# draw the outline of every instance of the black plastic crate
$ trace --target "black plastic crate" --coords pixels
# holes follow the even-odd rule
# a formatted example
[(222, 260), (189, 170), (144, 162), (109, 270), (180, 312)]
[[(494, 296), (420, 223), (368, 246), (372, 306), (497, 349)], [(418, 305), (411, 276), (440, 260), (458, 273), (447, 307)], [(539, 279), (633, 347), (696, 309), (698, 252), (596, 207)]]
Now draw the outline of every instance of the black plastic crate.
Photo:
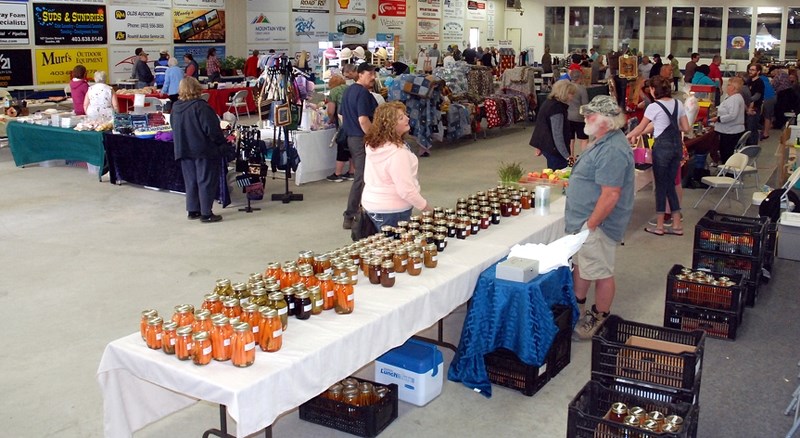
[(565, 305), (554, 305), (551, 309), (555, 323), (558, 328), (559, 333), (563, 331), (572, 331), (572, 307)]
[[(594, 381), (602, 377), (621, 379), (636, 384), (652, 385), (692, 392), (698, 389), (706, 334), (702, 331), (688, 332), (635, 322), (627, 321), (616, 315), (610, 315), (592, 339), (592, 363), (591, 370)], [(658, 340), (693, 347), (694, 351), (675, 353), (647, 347), (640, 344), (647, 343), (659, 344)], [(632, 345), (633, 337), (642, 338), (637, 340), (637, 345)]]
[[(682, 438), (694, 436), (692, 430), (692, 425), (696, 424), (695, 415), (697, 407), (689, 403), (669, 403), (640, 397), (605, 387), (598, 382), (589, 381), (569, 404), (568, 413), (567, 438), (616, 438), (625, 437), (654, 438), (659, 437)], [(622, 402), (629, 406), (638, 406), (644, 408), (647, 412), (658, 411), (666, 415), (677, 415), (683, 417), (685, 427), (676, 434), (648, 432), (640, 428), (625, 426), (620, 423), (604, 419), (610, 408), (614, 402)]]
[(695, 227), (694, 250), (712, 251), (724, 254), (733, 254), (754, 257), (760, 257), (764, 246), (764, 241), (766, 236), (767, 226), (770, 221), (768, 218), (755, 218), (723, 214), (710, 210), (698, 222)]
[(398, 388), (396, 384), (390, 384), (386, 385), (373, 382), (363, 379), (357, 379), (361, 382), (369, 382), (376, 386), (383, 386), (390, 388), (388, 392), (379, 402), (369, 406), (360, 407), (354, 406), (330, 399), (320, 395), (301, 405), (299, 409), (299, 415), (300, 419), (362, 437), (374, 437), (381, 433), (398, 415)]
[(754, 258), (730, 255), (721, 255), (704, 251), (694, 251), (693, 258), (692, 269), (706, 271), (714, 274), (727, 276), (740, 275), (744, 281), (758, 282), (761, 274), (761, 261)]
[[(681, 265), (674, 265), (668, 274), (666, 294), (666, 302), (691, 305), (722, 311), (736, 312), (740, 319), (742, 318), (746, 291), (746, 287), (743, 283), (741, 276), (735, 275), (728, 277), (730, 281), (736, 284), (730, 286), (722, 285), (716, 285), (682, 273), (685, 268)], [(723, 276), (713, 276), (717, 279)]]
[(566, 330), (564, 331), (560, 331), (556, 336), (548, 355), (547, 365), (549, 376), (552, 379), (571, 363), (571, 344), (572, 330)]
[(702, 378), (699, 378), (695, 388), (690, 392), (653, 385), (645, 385), (621, 381), (614, 378), (604, 377), (595, 378), (593, 375), (592, 380), (598, 382), (605, 387), (615, 391), (655, 401), (666, 403), (687, 403), (699, 406), (699, 397), (701, 382)]
[(723, 312), (702, 308), (677, 304), (666, 303), (664, 314), (664, 326), (667, 327), (686, 331), (701, 330), (705, 331), (708, 336), (721, 339), (732, 340), (736, 339), (738, 327), (741, 323), (740, 317), (737, 313), (731, 312)]

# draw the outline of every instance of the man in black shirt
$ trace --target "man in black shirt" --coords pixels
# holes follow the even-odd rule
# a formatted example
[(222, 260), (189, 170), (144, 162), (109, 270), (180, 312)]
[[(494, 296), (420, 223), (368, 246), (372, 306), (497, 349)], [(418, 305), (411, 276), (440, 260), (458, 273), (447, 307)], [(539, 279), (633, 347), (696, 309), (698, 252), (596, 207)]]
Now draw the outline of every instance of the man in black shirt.
[(751, 102), (747, 109), (745, 117), (745, 129), (751, 132), (749, 140), (746, 144), (751, 145), (758, 144), (760, 139), (758, 126), (761, 113), (761, 107), (763, 102), (765, 87), (763, 82), (760, 77), (761, 70), (762, 68), (760, 64), (750, 64), (748, 67), (748, 79), (746, 83), (750, 91), (751, 97)]
[(476, 59), (478, 58), (478, 54), (476, 50), (468, 45), (468, 48), (463, 51), (463, 55), (464, 59), (467, 63), (471, 65), (475, 65), (476, 63)]

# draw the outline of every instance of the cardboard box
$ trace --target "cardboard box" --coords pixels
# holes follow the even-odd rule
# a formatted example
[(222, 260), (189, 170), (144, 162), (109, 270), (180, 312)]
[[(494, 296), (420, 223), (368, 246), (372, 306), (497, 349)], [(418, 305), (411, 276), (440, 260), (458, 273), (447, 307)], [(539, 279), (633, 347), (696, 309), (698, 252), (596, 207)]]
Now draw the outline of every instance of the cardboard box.
[[(625, 378), (630, 378), (665, 386), (682, 388), (685, 367), (684, 359), (679, 355), (683, 353), (696, 353), (696, 347), (689, 345), (658, 340), (635, 336), (630, 336), (624, 346), (620, 347), (617, 359), (617, 376)], [(699, 371), (702, 362), (698, 360), (695, 376)]]
[(538, 260), (529, 259), (517, 257), (509, 257), (509, 258), (496, 266), (496, 278), (499, 279), (517, 282), (528, 282), (538, 276), (539, 264)]
[(439, 395), (442, 391), (443, 379), (443, 355), (435, 345), (416, 340), (411, 338), (403, 345), (391, 350), (378, 358), (375, 363), (375, 381), (384, 384), (397, 384), (399, 399), (417, 406), (424, 406)]

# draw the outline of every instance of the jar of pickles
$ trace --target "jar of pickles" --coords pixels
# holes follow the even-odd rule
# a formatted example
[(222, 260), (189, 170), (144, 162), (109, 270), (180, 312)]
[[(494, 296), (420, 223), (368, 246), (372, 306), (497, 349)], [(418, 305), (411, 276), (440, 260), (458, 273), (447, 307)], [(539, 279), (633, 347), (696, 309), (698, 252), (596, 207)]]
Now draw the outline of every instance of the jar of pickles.
[(168, 321), (163, 323), (162, 330), (162, 349), (165, 354), (175, 354), (175, 346), (177, 338), (176, 329), (177, 331), (177, 323), (172, 321)]
[(146, 340), (146, 336), (145, 333), (147, 325), (148, 320), (154, 317), (158, 316), (158, 312), (154, 309), (148, 309), (141, 312), (140, 327), (140, 334), (143, 340)]
[(260, 331), (263, 333), (259, 344), (262, 350), (268, 352), (274, 352), (279, 350), (282, 345), (282, 337), (283, 329), (280, 318), (277, 311), (273, 308), (268, 307), (260, 310), (261, 318)]
[(211, 341), (212, 349), (212, 356), (214, 360), (221, 361), (225, 361), (231, 359), (231, 339), (233, 335), (233, 331), (230, 325), (228, 317), (222, 316), (216, 316), (212, 321)]
[(220, 279), (216, 280), (216, 284), (214, 292), (221, 297), (225, 297), (233, 295), (233, 291), (230, 279), (225, 279)]
[(260, 340), (260, 336), (259, 325), (261, 317), (258, 311), (260, 306), (254, 303), (250, 303), (247, 305), (242, 307), (242, 313), (241, 320), (249, 324), (251, 328), (256, 344)]
[(282, 270), (282, 275), (280, 281), (281, 289), (284, 289), (293, 285), (299, 281), (299, 274), (297, 270), (296, 266), (284, 266)]
[(180, 360), (188, 360), (192, 358), (193, 352), (192, 326), (184, 326), (177, 328), (176, 333), (175, 355)]
[(253, 332), (250, 325), (246, 322), (242, 322), (233, 327), (234, 333), (232, 341), (232, 355), (231, 360), (233, 365), (239, 367), (247, 367), (252, 365), (255, 360), (255, 341)]
[(171, 320), (177, 323), (181, 326), (191, 325), (194, 321), (194, 306), (187, 304), (183, 304), (175, 306), (173, 315)]
[(251, 304), (255, 304), (260, 307), (267, 304), (267, 291), (263, 288), (258, 288), (251, 291), (250, 302)]
[(204, 295), (204, 299), (203, 303), (201, 307), (203, 309), (209, 310), (212, 314), (217, 313), (221, 313), (222, 309), (222, 303), (219, 296), (214, 292)]
[(212, 356), (212, 347), (210, 337), (208, 332), (202, 331), (203, 332), (194, 333), (192, 336), (193, 347), (192, 352), (192, 357), (194, 364), (202, 366), (210, 363)]
[(147, 325), (145, 331), (145, 336), (146, 344), (149, 348), (154, 349), (162, 349), (162, 330), (163, 318), (156, 316), (151, 318), (147, 321)]
[(268, 297), (270, 301), (270, 306), (276, 310), (278, 314), (280, 320), (282, 324), (282, 329), (285, 331), (288, 325), (288, 306), (285, 301), (283, 293), (279, 291), (270, 293)]
[(211, 312), (206, 309), (200, 309), (195, 312), (194, 317), (194, 321), (192, 324), (193, 332), (206, 331), (210, 332), (212, 325), (211, 316)]
[(279, 281), (282, 275), (282, 271), (281, 266), (279, 262), (270, 262), (267, 266), (264, 273), (263, 278), (265, 279), (272, 278)]
[(435, 244), (430, 244), (425, 246), (423, 250), (423, 260), (425, 268), (435, 268), (438, 264), (438, 253), (437, 248)]
[(320, 289), (320, 285), (310, 287), (308, 290), (311, 303), (312, 307), (311, 312), (312, 315), (318, 315), (322, 313), (323, 309), (324, 301)]
[(241, 314), (241, 308), (240, 304), (239, 299), (235, 298), (228, 298), (223, 301), (223, 314), (229, 318), (239, 317)]
[(337, 314), (348, 314), (353, 312), (354, 308), (354, 294), (353, 287), (350, 283), (349, 278), (341, 276), (334, 279), (335, 285), (334, 291), (335, 295), (335, 310)]
[(233, 284), (233, 297), (240, 300), (249, 297), (249, 293), (248, 288), (246, 283), (240, 282)]

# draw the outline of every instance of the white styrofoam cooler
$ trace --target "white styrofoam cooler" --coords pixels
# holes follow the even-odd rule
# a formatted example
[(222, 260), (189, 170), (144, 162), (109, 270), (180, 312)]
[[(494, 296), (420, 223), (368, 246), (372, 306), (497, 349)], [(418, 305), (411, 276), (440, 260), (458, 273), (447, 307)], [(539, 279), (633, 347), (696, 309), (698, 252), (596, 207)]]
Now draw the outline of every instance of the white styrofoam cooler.
[(800, 261), (800, 214), (788, 212), (783, 212), (779, 221), (778, 226), (777, 254), (778, 258)]
[(443, 380), (443, 355), (435, 345), (413, 339), (409, 339), (406, 343), (388, 352), (376, 359), (375, 366), (375, 382), (386, 384), (394, 383), (398, 385), (398, 396), (400, 400), (419, 406), (424, 406), (440, 394), (442, 390)]

